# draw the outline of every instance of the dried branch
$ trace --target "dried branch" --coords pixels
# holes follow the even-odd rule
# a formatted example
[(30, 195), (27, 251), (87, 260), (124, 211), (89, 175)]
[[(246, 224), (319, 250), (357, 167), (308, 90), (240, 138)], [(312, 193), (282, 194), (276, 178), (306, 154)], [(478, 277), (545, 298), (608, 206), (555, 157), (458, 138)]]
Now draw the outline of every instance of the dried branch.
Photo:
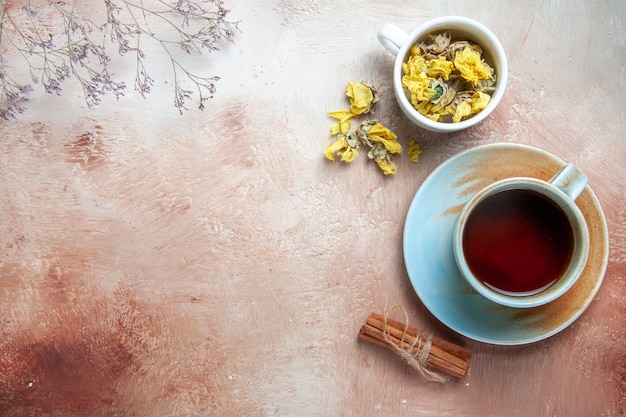
[[(50, 16), (43, 17), (39, 11), (31, 7), (30, 1), (22, 1), (16, 6), (0, 0), (0, 118), (10, 119), (25, 111), (25, 103), (34, 87), (30, 84), (16, 81), (19, 74), (6, 57), (11, 50), (26, 61), (33, 84), (41, 84), (47, 93), (60, 95), (62, 83), (72, 77), (80, 82), (88, 106), (92, 107), (100, 103), (103, 96), (112, 92), (118, 99), (124, 95), (126, 84), (114, 78), (110, 68), (111, 59), (107, 51), (114, 46), (121, 57), (133, 53), (136, 67), (134, 89), (146, 99), (155, 82), (148, 71), (145, 54), (141, 47), (145, 38), (160, 44), (171, 63), (174, 86), (174, 106), (182, 113), (194, 93), (183, 85), (189, 81), (196, 87), (198, 108), (203, 109), (205, 101), (215, 94), (218, 76), (205, 76), (191, 73), (176, 56), (175, 51), (181, 50), (188, 54), (217, 52), (222, 41), (232, 41), (238, 29), (238, 23), (226, 19), (229, 12), (220, 0), (179, 0), (170, 4), (162, 0), (152, 0), (149, 6), (142, 0), (103, 0), (106, 13), (106, 23), (96, 24), (76, 11), (76, 0), (69, 4), (59, 1), (48, 1), (54, 16), (62, 19), (62, 29), (52, 32), (45, 23)], [(151, 28), (157, 26), (162, 29), (167, 28), (160, 33)]]

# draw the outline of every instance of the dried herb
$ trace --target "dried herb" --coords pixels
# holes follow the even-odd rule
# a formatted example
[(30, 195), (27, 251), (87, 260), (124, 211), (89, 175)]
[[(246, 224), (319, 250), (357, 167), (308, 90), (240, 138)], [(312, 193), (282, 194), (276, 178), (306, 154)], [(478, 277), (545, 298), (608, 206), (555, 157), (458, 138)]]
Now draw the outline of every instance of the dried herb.
[(336, 137), (335, 141), (327, 146), (325, 150), (326, 159), (334, 160), (337, 155), (344, 162), (352, 162), (358, 155), (359, 142), (369, 148), (368, 157), (375, 161), (385, 175), (396, 174), (396, 166), (393, 160), (393, 154), (401, 153), (402, 147), (397, 141), (397, 137), (392, 131), (375, 120), (368, 120), (361, 123), (357, 131), (351, 131), (351, 119), (369, 113), (380, 99), (378, 92), (373, 86), (367, 84), (350, 82), (347, 87), (346, 94), (350, 103), (350, 110), (340, 110), (329, 112), (329, 116), (337, 120), (331, 129), (331, 135)]
[(420, 155), (423, 153), (418, 143), (414, 140), (409, 140), (408, 145), (408, 149), (407, 153), (409, 158), (413, 163), (417, 163)]
[(496, 75), (492, 67), (482, 58), (482, 48), (478, 45), (465, 40), (452, 41), (450, 32), (429, 35), (427, 41), (412, 46), (409, 58), (403, 65), (403, 74), (402, 83), (406, 93), (413, 106), (422, 114), (432, 120), (440, 122), (459, 122), (475, 115), (487, 106), (495, 89)]
[[(124, 95), (125, 83), (114, 78), (110, 65), (109, 47), (114, 46), (120, 55), (133, 55), (136, 67), (134, 87), (145, 99), (155, 81), (146, 69), (146, 57), (142, 48), (143, 41), (150, 39), (162, 47), (171, 63), (174, 89), (174, 106), (182, 113), (194, 92), (185, 87), (184, 78), (195, 87), (199, 108), (204, 109), (204, 102), (214, 96), (217, 76), (205, 76), (192, 73), (176, 58), (175, 50), (179, 49), (188, 54), (218, 51), (221, 40), (232, 41), (239, 25), (226, 19), (228, 12), (221, 0), (179, 0), (170, 4), (161, 0), (153, 0), (149, 6), (142, 0), (103, 0), (107, 21), (99, 25), (77, 13), (75, 2), (50, 1), (47, 6), (33, 8), (30, 1), (21, 1), (19, 5), (0, 0), (0, 117), (10, 119), (25, 111), (25, 102), (34, 86), (19, 79), (18, 64), (11, 65), (5, 55), (8, 50), (14, 50), (28, 65), (30, 78), (33, 84), (41, 84), (48, 94), (61, 94), (61, 84), (72, 76), (80, 82), (88, 107), (98, 105), (105, 94), (110, 93), (119, 98)], [(50, 31), (50, 18), (60, 18), (64, 25), (59, 31)], [(152, 26), (165, 22), (171, 33), (154, 33)]]
[(368, 157), (374, 160), (385, 175), (395, 174), (397, 171), (395, 163), (393, 161), (393, 154), (398, 154), (402, 152), (402, 147), (397, 141), (396, 134), (375, 120), (370, 120), (362, 123), (359, 128), (357, 134), (363, 143), (369, 147)]

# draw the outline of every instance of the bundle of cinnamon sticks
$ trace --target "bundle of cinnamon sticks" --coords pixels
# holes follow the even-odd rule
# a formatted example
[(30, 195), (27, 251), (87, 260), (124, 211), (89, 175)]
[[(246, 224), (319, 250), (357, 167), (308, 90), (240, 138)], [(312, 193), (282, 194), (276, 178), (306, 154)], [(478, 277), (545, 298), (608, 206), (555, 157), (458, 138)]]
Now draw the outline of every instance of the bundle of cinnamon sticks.
[[(412, 354), (416, 354), (422, 350), (427, 342), (419, 330), (397, 321), (388, 318), (376, 313), (371, 313), (367, 320), (366, 324), (361, 327), (358, 337), (363, 340), (367, 341), (392, 350), (397, 350), (398, 347)], [(426, 363), (434, 369), (457, 378), (462, 378), (466, 376), (472, 352), (467, 349), (452, 343), (433, 336), (428, 350)]]

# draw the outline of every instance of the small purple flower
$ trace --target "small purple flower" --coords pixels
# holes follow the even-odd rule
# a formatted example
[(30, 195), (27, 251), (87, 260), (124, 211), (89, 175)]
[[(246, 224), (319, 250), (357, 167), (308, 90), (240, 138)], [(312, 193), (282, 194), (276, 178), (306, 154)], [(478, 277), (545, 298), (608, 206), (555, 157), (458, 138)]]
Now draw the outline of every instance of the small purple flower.
[[(172, 48), (178, 48), (187, 54), (219, 51), (219, 43), (225, 40), (230, 42), (238, 28), (237, 23), (225, 20), (228, 12), (221, 0), (178, 0), (166, 8), (153, 9), (142, 2), (133, 2), (129, 0), (103, 0), (106, 11), (106, 23), (99, 25), (77, 14), (72, 6), (62, 1), (53, 1), (48, 4), (58, 13), (63, 22), (63, 29), (56, 32), (49, 29), (47, 20), (50, 15), (40, 13), (28, 4), (3, 13), (22, 14), (21, 19), (5, 18), (0, 26), (0, 118), (13, 118), (25, 110), (23, 104), (33, 87), (14, 83), (2, 58), (2, 53), (11, 48), (16, 49), (29, 65), (29, 73), (34, 84), (41, 84), (47, 93), (60, 95), (62, 91), (61, 84), (70, 77), (77, 79), (82, 86), (87, 106), (92, 107), (100, 103), (104, 94), (112, 93), (119, 99), (124, 93), (126, 86), (124, 82), (116, 81), (109, 70), (111, 59), (107, 51), (110, 46), (115, 46), (120, 56), (135, 55), (136, 67), (134, 87), (145, 98), (155, 84), (145, 67), (146, 54), (140, 47), (144, 39), (151, 39), (161, 46), (172, 63), (174, 82), (174, 106), (181, 112), (187, 109), (186, 104), (196, 92), (200, 110), (205, 107), (205, 102), (215, 94), (215, 84), (219, 78), (202, 76), (191, 73), (185, 69)], [(152, 31), (153, 23), (164, 20), (170, 23), (170, 31), (160, 34)], [(27, 30), (14, 26), (16, 22), (26, 22)], [(13, 37), (8, 41), (10, 35), (2, 36), (8, 28)], [(195, 91), (186, 87), (185, 82), (195, 87)], [(166, 2), (156, 2), (166, 6)]]

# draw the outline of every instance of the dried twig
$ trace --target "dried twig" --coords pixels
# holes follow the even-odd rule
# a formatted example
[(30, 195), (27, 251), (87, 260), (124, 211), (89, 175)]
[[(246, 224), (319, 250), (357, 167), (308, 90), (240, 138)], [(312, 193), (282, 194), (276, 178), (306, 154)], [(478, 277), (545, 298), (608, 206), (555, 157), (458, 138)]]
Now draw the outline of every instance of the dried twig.
[[(204, 108), (204, 102), (215, 94), (215, 84), (219, 77), (198, 75), (190, 72), (176, 56), (175, 52), (178, 48), (188, 54), (219, 51), (219, 45), (222, 40), (232, 41), (239, 24), (226, 19), (228, 12), (221, 0), (179, 0), (171, 4), (161, 0), (154, 0), (148, 3), (143, 0), (103, 0), (107, 21), (98, 25), (76, 11), (76, 0), (70, 3), (50, 1), (47, 6), (35, 9), (28, 0), (23, 0), (17, 5), (0, 0), (0, 117), (10, 119), (25, 111), (25, 102), (33, 88), (32, 84), (18, 81), (18, 74), (9, 73), (17, 65), (11, 65), (6, 57), (7, 51), (12, 50), (28, 64), (29, 74), (33, 84), (41, 84), (48, 94), (61, 94), (63, 82), (72, 77), (80, 81), (88, 107), (98, 105), (105, 94), (112, 93), (118, 98), (124, 95), (126, 84), (122, 81), (115, 79), (110, 69), (111, 60), (108, 51), (114, 45), (121, 56), (134, 55), (136, 68), (134, 87), (145, 99), (155, 81), (147, 70), (146, 57), (141, 45), (145, 39), (152, 40), (161, 46), (170, 61), (174, 80), (174, 106), (182, 113), (194, 93), (183, 85), (185, 80), (195, 86), (200, 110)], [(56, 31), (49, 29), (47, 22), (51, 15), (62, 20), (62, 28)], [(163, 28), (163, 22), (168, 30), (158, 33), (151, 28), (158, 26)]]

